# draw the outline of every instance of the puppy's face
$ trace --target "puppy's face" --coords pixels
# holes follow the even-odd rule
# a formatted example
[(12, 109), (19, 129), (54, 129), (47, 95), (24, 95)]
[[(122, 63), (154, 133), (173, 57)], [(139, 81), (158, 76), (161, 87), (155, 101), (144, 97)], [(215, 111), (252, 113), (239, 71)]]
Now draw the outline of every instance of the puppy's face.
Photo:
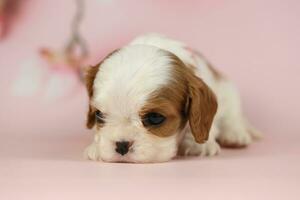
[(103, 60), (98, 66), (90, 68), (87, 74), (86, 81), (88, 91), (90, 99), (90, 103), (87, 126), (90, 128), (95, 127), (96, 133), (99, 137), (100, 156), (102, 160), (110, 162), (161, 162), (169, 160), (176, 155), (178, 145), (182, 137), (182, 131), (188, 120), (192, 132), (197, 142), (201, 143), (207, 140), (210, 127), (217, 108), (216, 100), (213, 94), (203, 81), (195, 76), (192, 71), (185, 66), (177, 57), (169, 52), (151, 46), (139, 45), (133, 45), (121, 49), (112, 53)]

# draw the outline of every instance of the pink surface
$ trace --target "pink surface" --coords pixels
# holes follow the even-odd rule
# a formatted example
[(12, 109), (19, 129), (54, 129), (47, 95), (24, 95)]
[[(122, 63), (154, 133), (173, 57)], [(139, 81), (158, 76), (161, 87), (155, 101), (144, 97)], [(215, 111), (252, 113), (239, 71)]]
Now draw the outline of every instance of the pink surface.
[(223, 150), (220, 156), (212, 158), (189, 158), (161, 164), (114, 164), (86, 161), (82, 159), (82, 151), (91, 139), (91, 135), (84, 126), (87, 98), (83, 87), (70, 98), (54, 102), (43, 101), (39, 95), (32, 97), (14, 97), (10, 89), (21, 64), (27, 60), (35, 58), (38, 48), (43, 47), (61, 48), (69, 33), (69, 24), (74, 10), (73, 1), (46, 0), (42, 1), (30, 0), (23, 3), (8, 38), (0, 42), (0, 128), (0, 199), (136, 199), (300, 199), (300, 146), (299, 106), (300, 96), (300, 62), (299, 58), (300, 46), (300, 2), (296, 0), (264, 0), (240, 1), (236, 0), (216, 1), (164, 1), (113, 0), (109, 1), (91, 0), (87, 1), (87, 14), (82, 27), (82, 31), (90, 46), (91, 58), (90, 63), (94, 64), (109, 51), (122, 45), (136, 35), (147, 32), (159, 32), (182, 40), (201, 51), (220, 69), (235, 81), (241, 92), (246, 114), (254, 125), (264, 132), (265, 138), (249, 148), (241, 150)]

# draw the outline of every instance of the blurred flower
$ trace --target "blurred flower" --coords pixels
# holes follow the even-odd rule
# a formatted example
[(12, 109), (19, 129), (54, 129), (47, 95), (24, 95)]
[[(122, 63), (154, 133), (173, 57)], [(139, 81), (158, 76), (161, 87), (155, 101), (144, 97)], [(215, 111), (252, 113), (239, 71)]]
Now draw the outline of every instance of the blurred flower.
[[(42, 48), (39, 52), (39, 56), (35, 59), (29, 60), (23, 64), (15, 82), (13, 88), (13, 94), (19, 96), (30, 96), (41, 92), (43, 97), (50, 100), (68, 96), (74, 93), (82, 84), (82, 71), (83, 61), (88, 57), (88, 51), (86, 43), (79, 33), (79, 29), (84, 13), (84, 0), (73, 0), (76, 4), (76, 11), (70, 27), (71, 29), (71, 35), (63, 51), (57, 51), (47, 48)], [(19, 0), (11, 0), (15, 2)], [(1, 1), (7, 1), (5, 0), (0, 0)]]
[(55, 51), (45, 48), (40, 50), (39, 58), (35, 59), (29, 60), (23, 64), (14, 84), (13, 89), (13, 94), (19, 96), (31, 96), (37, 94), (41, 94), (45, 99), (50, 100), (55, 100), (61, 98), (66, 97), (73, 94), (80, 88), (82, 84), (81, 82), (82, 78), (81, 77), (80, 60), (77, 59), (64, 52)]

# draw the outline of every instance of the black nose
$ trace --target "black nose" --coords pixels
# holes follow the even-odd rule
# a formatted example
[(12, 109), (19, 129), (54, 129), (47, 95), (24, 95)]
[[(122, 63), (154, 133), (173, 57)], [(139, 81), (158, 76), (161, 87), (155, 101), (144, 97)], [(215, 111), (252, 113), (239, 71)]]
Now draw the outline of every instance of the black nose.
[(122, 141), (120, 142), (116, 142), (116, 147), (115, 151), (123, 156), (123, 154), (124, 156), (127, 152), (128, 154), (129, 148), (131, 145), (131, 143), (127, 141)]

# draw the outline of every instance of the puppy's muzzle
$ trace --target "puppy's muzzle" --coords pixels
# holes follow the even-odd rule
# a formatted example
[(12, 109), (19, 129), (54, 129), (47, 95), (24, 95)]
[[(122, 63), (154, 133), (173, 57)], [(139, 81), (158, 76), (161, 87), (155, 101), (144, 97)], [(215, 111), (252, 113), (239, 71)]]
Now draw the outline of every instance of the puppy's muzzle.
[(133, 142), (123, 141), (119, 142), (116, 142), (116, 147), (115, 151), (123, 156), (128, 153), (130, 147), (132, 146)]

